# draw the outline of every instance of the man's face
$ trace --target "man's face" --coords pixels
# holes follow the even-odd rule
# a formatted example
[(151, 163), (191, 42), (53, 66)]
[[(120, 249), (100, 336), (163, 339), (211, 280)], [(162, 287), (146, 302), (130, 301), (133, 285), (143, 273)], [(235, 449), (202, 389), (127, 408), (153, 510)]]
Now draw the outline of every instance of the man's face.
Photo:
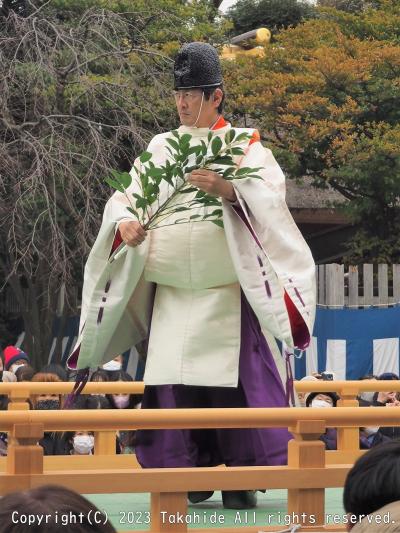
[[(175, 100), (177, 109), (180, 119), (181, 124), (185, 126), (192, 126), (195, 122), (197, 120), (201, 105), (202, 99), (202, 90), (198, 89), (191, 89), (189, 90), (180, 90), (174, 91)], [(204, 109), (204, 100), (202, 106)]]
[(175, 101), (181, 124), (184, 126), (209, 127), (211, 122), (214, 120), (217, 113), (217, 109), (222, 99), (223, 93), (221, 89), (217, 88), (208, 100), (204, 96), (202, 99), (203, 91), (200, 89), (196, 89), (180, 90), (174, 91)]

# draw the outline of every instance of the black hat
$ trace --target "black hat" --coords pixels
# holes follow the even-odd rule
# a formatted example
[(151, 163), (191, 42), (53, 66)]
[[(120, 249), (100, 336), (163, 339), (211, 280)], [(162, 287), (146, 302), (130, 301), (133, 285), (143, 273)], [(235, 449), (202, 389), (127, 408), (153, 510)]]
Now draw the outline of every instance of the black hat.
[(174, 85), (175, 89), (203, 88), (212, 88), (221, 85), (223, 81), (221, 67), (217, 51), (214, 47), (207, 43), (199, 42), (192, 42), (182, 46), (175, 59), (174, 70)]
[(334, 392), (313, 392), (308, 395), (308, 396), (306, 400), (306, 407), (310, 407), (312, 401), (317, 395), (322, 394), (328, 396), (332, 399), (333, 405), (333, 407), (336, 407), (338, 399), (339, 400), (340, 399), (338, 395)]

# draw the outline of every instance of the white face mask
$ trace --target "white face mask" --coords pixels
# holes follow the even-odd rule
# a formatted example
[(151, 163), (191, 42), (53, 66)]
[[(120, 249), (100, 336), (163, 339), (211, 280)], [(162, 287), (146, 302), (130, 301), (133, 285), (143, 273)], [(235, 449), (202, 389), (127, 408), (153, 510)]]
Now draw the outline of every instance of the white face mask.
[(365, 426), (364, 431), (367, 435), (368, 436), (372, 435), (378, 432), (379, 428), (380, 427), (366, 427)]
[(103, 364), (102, 368), (105, 370), (112, 371), (116, 371), (121, 370), (122, 366), (122, 365), (120, 362), (112, 360), (104, 364)]
[(324, 408), (333, 407), (332, 404), (327, 401), (318, 399), (314, 399), (311, 403), (311, 407)]
[(115, 404), (115, 405), (118, 409), (122, 409), (126, 408), (129, 404), (130, 396), (128, 395), (113, 395), (113, 400)]
[(373, 392), (362, 392), (359, 397), (365, 401), (372, 402), (375, 393)]
[(11, 371), (15, 374), (18, 368), (25, 366), (24, 364), (16, 364), (11, 366)]
[(73, 438), (73, 445), (74, 449), (77, 454), (85, 455), (90, 453), (94, 447), (94, 436), (90, 435), (78, 435)]

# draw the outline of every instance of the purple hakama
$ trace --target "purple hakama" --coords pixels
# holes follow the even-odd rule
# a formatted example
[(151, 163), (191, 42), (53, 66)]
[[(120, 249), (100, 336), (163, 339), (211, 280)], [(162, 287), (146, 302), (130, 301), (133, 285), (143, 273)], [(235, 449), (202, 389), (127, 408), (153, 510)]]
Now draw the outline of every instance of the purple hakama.
[[(251, 429), (139, 430), (137, 434), (136, 457), (143, 468), (214, 466), (222, 464), (229, 466), (282, 465), (287, 463), (287, 443), (292, 437), (286, 428)], [(146, 386), (141, 408), (152, 409), (175, 408), (276, 407), (288, 407), (283, 386), (273, 357), (253, 311), (242, 292), (241, 303), (241, 344), (239, 364), (239, 384), (237, 388), (178, 385), (168, 385)]]

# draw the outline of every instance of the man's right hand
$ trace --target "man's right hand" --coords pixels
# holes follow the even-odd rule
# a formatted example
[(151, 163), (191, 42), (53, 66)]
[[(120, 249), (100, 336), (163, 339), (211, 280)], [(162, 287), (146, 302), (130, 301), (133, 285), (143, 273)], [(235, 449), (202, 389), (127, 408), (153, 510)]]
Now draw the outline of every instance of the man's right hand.
[(123, 241), (129, 246), (135, 247), (141, 244), (145, 239), (147, 234), (139, 222), (135, 221), (126, 221), (120, 223), (118, 227)]

